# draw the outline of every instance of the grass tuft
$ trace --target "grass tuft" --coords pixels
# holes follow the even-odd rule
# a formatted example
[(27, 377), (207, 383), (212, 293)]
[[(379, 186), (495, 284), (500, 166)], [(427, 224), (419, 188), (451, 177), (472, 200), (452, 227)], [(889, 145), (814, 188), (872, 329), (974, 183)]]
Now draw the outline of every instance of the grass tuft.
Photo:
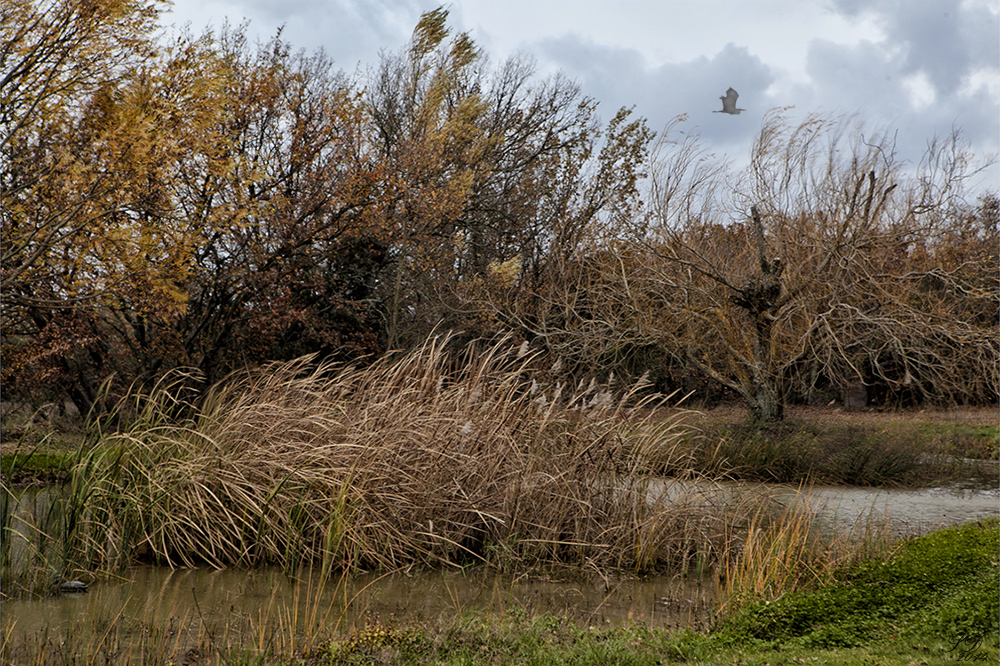
[(890, 534), (887, 520), (877, 524), (872, 518), (846, 529), (823, 518), (813, 505), (809, 488), (801, 485), (792, 504), (779, 511), (764, 502), (744, 528), (730, 540), (731, 548), (726, 551), (719, 568), (719, 617), (732, 616), (746, 605), (762, 601), (769, 602), (791, 593), (817, 588), (833, 581), (835, 572), (846, 566), (865, 560), (881, 561), (891, 557), (900, 547), (900, 541)]
[(333, 570), (391, 570), (410, 565), (461, 565), (478, 561), (505, 569), (552, 563), (646, 571), (717, 560), (733, 523), (750, 511), (707, 480), (667, 489), (647, 478), (648, 456), (682, 433), (681, 422), (655, 422), (641, 382), (617, 395), (595, 382), (577, 388), (541, 383), (531, 369), (535, 359), (507, 341), (457, 354), (448, 352), (450, 337), (441, 335), (408, 354), (363, 368), (317, 363), (310, 358), (274, 364), (234, 378), (212, 389), (196, 410), (170, 389), (188, 384), (182, 376), (147, 396), (131, 396), (121, 407), (132, 415), (129, 427), (108, 434), (74, 467), (65, 535), (66, 546), (91, 568), (116, 569), (136, 555), (174, 566), (206, 563), (215, 567), (278, 564), (290, 570), (309, 562)]

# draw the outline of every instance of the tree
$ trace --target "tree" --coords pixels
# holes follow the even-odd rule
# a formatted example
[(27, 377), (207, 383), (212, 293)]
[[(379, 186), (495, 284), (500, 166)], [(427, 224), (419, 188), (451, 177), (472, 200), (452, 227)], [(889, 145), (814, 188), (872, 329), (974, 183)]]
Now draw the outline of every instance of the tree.
[(144, 159), (145, 144), (142, 129), (128, 124), (142, 118), (119, 118), (112, 109), (116, 87), (130, 76), (135, 67), (151, 58), (156, 51), (150, 36), (157, 16), (157, 6), (117, 0), (54, 0), (36, 5), (29, 0), (15, 0), (5, 5), (0, 53), (0, 125), (3, 129), (0, 183), (3, 195), (0, 301), (6, 307), (56, 303), (63, 307), (92, 299), (108, 286), (107, 279), (80, 278), (103, 258), (95, 246), (110, 242), (115, 231), (102, 227), (109, 212), (106, 195), (124, 188), (132, 166)]
[(185, 247), (162, 222), (169, 209), (155, 173), (168, 147), (154, 141), (161, 110), (143, 94), (142, 71), (159, 57), (152, 35), (159, 6), (112, 0), (89, 2), (70, 0), (35, 3), (18, 0), (5, 6), (0, 54), (0, 120), (4, 129), (0, 165), (0, 303), (3, 307), (4, 373), (8, 381), (20, 371), (30, 385), (42, 378), (68, 382), (83, 409), (96, 389), (85, 368), (108, 349), (106, 341), (88, 329), (92, 312), (130, 292), (138, 309), (167, 313), (182, 308), (183, 296), (177, 287), (176, 265)]
[[(338, 346), (335, 320), (321, 321), (314, 316), (322, 309), (353, 308), (332, 270), (366, 231), (362, 213), (372, 203), (373, 167), (361, 134), (361, 108), (351, 82), (322, 54), (295, 53), (279, 36), (264, 44), (249, 45), (242, 29), (226, 29), (216, 44), (220, 114), (201, 131), (210, 139), (171, 166), (176, 184), (174, 196), (182, 219), (197, 230), (199, 240), (193, 250), (186, 313), (175, 325), (186, 360), (214, 381), (233, 368), (262, 361), (296, 326), (312, 327), (334, 347)], [(370, 343), (359, 342), (358, 353), (371, 352)]]
[[(927, 163), (938, 165), (908, 177), (894, 160), (887, 136), (866, 136), (844, 122), (815, 117), (793, 127), (778, 113), (770, 115), (756, 141), (748, 170), (732, 178), (723, 163), (701, 150), (695, 138), (665, 134), (656, 148), (652, 164), (648, 215), (634, 220), (610, 242), (590, 245), (552, 286), (548, 298), (557, 313), (549, 334), (570, 354), (591, 364), (619, 359), (626, 350), (657, 350), (660, 361), (691, 367), (741, 397), (758, 421), (780, 420), (790, 395), (806, 400), (817, 393), (840, 393), (849, 383), (862, 382), (936, 401), (996, 400), (995, 381), (989, 390), (978, 378), (997, 378), (997, 283), (989, 268), (980, 274), (971, 256), (996, 258), (986, 234), (972, 229), (985, 226), (960, 197), (969, 157), (957, 137), (937, 147)], [(953, 258), (955, 244), (969, 249)]]
[[(630, 109), (620, 109), (602, 133), (596, 129), (552, 166), (553, 177), (545, 197), (540, 200), (537, 231), (525, 252), (531, 262), (518, 263), (514, 271), (509, 263), (494, 263), (482, 296), (494, 320), (537, 343), (560, 360), (568, 372), (580, 368), (585, 375), (607, 367), (607, 357), (624, 346), (629, 333), (621, 328), (610, 330), (598, 314), (602, 304), (613, 301), (619, 284), (607, 276), (618, 272), (616, 245), (641, 210), (640, 186), (653, 135), (642, 118), (632, 119)], [(589, 269), (601, 265), (595, 273)]]
[[(590, 158), (599, 135), (594, 102), (581, 96), (578, 87), (559, 76), (534, 83), (531, 64), (515, 58), (491, 73), (481, 52), (467, 35), (450, 35), (444, 9), (423, 15), (407, 48), (384, 59), (364, 94), (321, 54), (295, 53), (279, 36), (265, 44), (249, 45), (241, 28), (157, 44), (142, 41), (153, 20), (136, 6), (111, 3), (98, 20), (137, 31), (132, 41), (106, 28), (82, 33), (65, 57), (81, 61), (66, 68), (62, 97), (12, 77), (4, 93), (28, 109), (28, 119), (17, 116), (19, 138), (5, 145), (3, 253), (5, 387), (51, 386), (71, 394), (82, 411), (93, 405), (100, 381), (115, 375), (120, 390), (135, 380), (148, 384), (175, 366), (194, 366), (211, 382), (235, 367), (313, 351), (347, 359), (412, 342), (440, 323), (482, 330), (495, 325), (476, 304), (496, 265), (519, 266), (518, 278), (537, 280), (553, 249), (567, 252), (589, 222), (634, 198), (635, 164), (642, 160), (619, 140), (600, 162)], [(52, 26), (42, 10), (64, 12), (69, 26), (87, 7), (68, 2), (39, 8), (17, 5), (36, 19), (18, 37), (27, 55)], [(639, 124), (616, 120), (612, 133), (639, 132)], [(112, 65), (97, 68), (105, 51)]]
[(420, 301), (426, 300), (423, 285), (442, 278), (441, 271), (447, 272), (457, 227), (478, 172), (490, 168), (484, 159), (485, 133), (477, 123), (484, 105), (479, 92), (479, 64), (483, 55), (466, 33), (460, 34), (448, 42), (447, 11), (440, 8), (421, 16), (408, 46), (395, 55), (384, 55), (371, 86), (367, 104), (372, 131), (371, 142), (382, 159), (377, 208), (369, 215), (369, 223), (389, 246), (392, 273), (386, 283), (386, 346), (391, 349), (400, 343), (404, 310), (413, 314)]
[(302, 271), (303, 260), (318, 265), (352, 243), (360, 209), (368, 203), (369, 172), (359, 133), (360, 112), (349, 82), (321, 55), (293, 54), (279, 38), (253, 51), (239, 30), (225, 30), (219, 39), (182, 37), (158, 50), (123, 56), (112, 77), (70, 99), (27, 107), (39, 117), (21, 125), (22, 138), (5, 146), (11, 158), (4, 176), (5, 377), (40, 375), (65, 382), (82, 411), (91, 406), (100, 380), (116, 374), (127, 386), (134, 378), (147, 383), (176, 365), (196, 366), (212, 381), (237, 364), (260, 361), (272, 343), (259, 333), (282, 337), (281, 327), (252, 325), (292, 304), (287, 295), (295, 292), (301, 305), (320, 271)]
[[(911, 177), (902, 173), (886, 135), (865, 137), (860, 128), (815, 117), (793, 128), (778, 114), (770, 115), (757, 139), (748, 171), (729, 195), (748, 220), (720, 229), (700, 219), (676, 218), (672, 213), (691, 208), (671, 201), (679, 189), (657, 191), (649, 231), (641, 240), (652, 270), (646, 279), (667, 285), (660, 316), (684, 321), (670, 326), (646, 323), (693, 366), (741, 395), (759, 421), (779, 420), (790, 388), (806, 393), (822, 381), (839, 393), (849, 382), (883, 382), (893, 387), (918, 386), (922, 397), (945, 400), (986, 394), (951, 376), (960, 368), (995, 376), (997, 321), (984, 326), (954, 314), (973, 298), (997, 298), (996, 281), (979, 292), (952, 290), (950, 299), (916, 299), (915, 282), (944, 270), (940, 261), (929, 261), (919, 247), (937, 246), (945, 225), (962, 224), (961, 190), (969, 157), (956, 136), (932, 151), (928, 161), (946, 168), (924, 169)], [(692, 165), (666, 161), (670, 170)], [(719, 340), (716, 349), (705, 340)]]

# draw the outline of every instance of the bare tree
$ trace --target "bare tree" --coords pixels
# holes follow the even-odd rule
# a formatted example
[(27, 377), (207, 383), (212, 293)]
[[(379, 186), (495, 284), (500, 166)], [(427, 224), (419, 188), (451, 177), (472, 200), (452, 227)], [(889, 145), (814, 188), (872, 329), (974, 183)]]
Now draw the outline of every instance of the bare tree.
[(740, 396), (760, 421), (781, 420), (789, 393), (806, 398), (862, 381), (940, 401), (995, 400), (998, 351), (996, 257), (986, 202), (979, 211), (963, 203), (962, 185), (972, 172), (970, 155), (957, 136), (933, 146), (924, 168), (908, 176), (894, 157), (891, 136), (866, 133), (849, 119), (810, 118), (794, 127), (778, 111), (768, 116), (754, 145), (749, 168), (737, 174), (699, 147), (696, 139), (665, 133), (653, 151), (648, 215), (577, 255), (574, 262), (548, 280), (546, 334), (564, 356), (589, 364), (614, 359), (616, 350), (656, 348), (661, 356), (694, 369)]
[[(850, 119), (829, 120), (817, 116), (791, 127), (778, 111), (767, 118), (753, 148), (750, 166), (731, 183), (728, 194), (736, 219), (720, 226), (701, 218), (676, 216), (691, 209), (691, 179), (673, 177), (683, 188), (680, 206), (673, 205), (679, 188), (654, 190), (651, 225), (644, 237), (633, 240), (647, 252), (646, 281), (668, 286), (662, 316), (683, 318), (682, 328), (648, 322), (651, 331), (661, 332), (663, 344), (681, 350), (688, 363), (741, 395), (759, 420), (780, 420), (791, 383), (807, 391), (821, 381), (837, 390), (854, 381), (880, 381), (894, 387), (913, 387), (923, 396), (952, 401), (963, 395), (989, 399), (988, 392), (954, 376), (956, 370), (996, 377), (997, 320), (960, 316), (961, 308), (982, 311), (972, 300), (997, 301), (996, 282), (962, 280), (972, 267), (968, 261), (949, 268), (947, 228), (957, 226), (969, 242), (962, 187), (972, 171), (972, 157), (958, 135), (930, 147), (924, 168), (913, 175), (903, 174), (888, 134), (866, 136), (862, 127)], [(684, 163), (694, 180), (702, 180), (704, 168), (693, 158)], [(939, 297), (927, 297), (928, 280), (935, 282)], [(988, 238), (979, 233), (977, 247), (988, 247)]]

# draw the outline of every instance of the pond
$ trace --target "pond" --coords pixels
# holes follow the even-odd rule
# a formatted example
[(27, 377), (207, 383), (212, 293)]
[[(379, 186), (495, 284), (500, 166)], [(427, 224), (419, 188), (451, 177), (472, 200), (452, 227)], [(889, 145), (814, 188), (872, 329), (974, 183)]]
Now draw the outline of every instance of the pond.
[[(326, 634), (331, 626), (343, 631), (377, 617), (407, 622), (447, 623), (469, 610), (562, 615), (586, 624), (638, 622), (646, 626), (703, 628), (711, 623), (716, 591), (713, 576), (605, 577), (598, 574), (577, 574), (572, 578), (510, 575), (476, 569), (368, 574), (321, 584), (318, 576), (305, 572), (289, 577), (277, 569), (234, 570), (189, 569), (143, 566), (129, 570), (120, 578), (94, 584), (86, 594), (66, 594), (37, 599), (4, 599), (0, 627), (5, 637), (30, 642), (92, 632), (99, 640), (125, 640), (125, 635), (143, 635), (180, 653), (204, 638), (204, 631), (224, 633), (237, 643), (273, 641), (277, 631), (284, 642), (309, 641), (321, 626)], [(726, 484), (728, 493), (765, 493), (783, 505), (805, 502), (836, 525), (851, 526), (871, 520), (903, 536), (924, 533), (945, 526), (1000, 515), (1000, 491), (994, 487), (962, 487), (967, 484), (911, 490), (816, 486), (802, 492), (795, 486), (756, 484)], [(21, 510), (44, 511), (44, 491), (28, 490), (20, 496)]]
[[(972, 521), (1000, 516), (1000, 492), (997, 488), (967, 487), (963, 483), (940, 487), (917, 489), (883, 489), (848, 487), (812, 487), (809, 491), (808, 504), (836, 525), (857, 525), (870, 521), (874, 524), (883, 525), (896, 535), (904, 537), (922, 534), (944, 527)], [(775, 500), (787, 505), (802, 499), (797, 488), (785, 486), (773, 488)]]
[(588, 624), (636, 621), (649, 626), (701, 626), (709, 622), (716, 590), (710, 576), (700, 580), (679, 577), (607, 578), (598, 575), (567, 578), (505, 575), (478, 569), (463, 572), (455, 569), (384, 575), (367, 574), (331, 583), (323, 590), (317, 576), (307, 572), (291, 577), (272, 567), (253, 570), (172, 569), (146, 566), (133, 569), (120, 580), (92, 586), (87, 594), (64, 594), (48, 598), (4, 600), (3, 629), (29, 633), (45, 629), (57, 633), (71, 629), (86, 617), (91, 623), (97, 618), (129, 617), (158, 625), (169, 624), (179, 627), (194, 619), (213, 626), (235, 625), (249, 627), (260, 622), (313, 615), (345, 629), (372, 617), (401, 618), (418, 622), (445, 622), (467, 610), (483, 610), (559, 614)]

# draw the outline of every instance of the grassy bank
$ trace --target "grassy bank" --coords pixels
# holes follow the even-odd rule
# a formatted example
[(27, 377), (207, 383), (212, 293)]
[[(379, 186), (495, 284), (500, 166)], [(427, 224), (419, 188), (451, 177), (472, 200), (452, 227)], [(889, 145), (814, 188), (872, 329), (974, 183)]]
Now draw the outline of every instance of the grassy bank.
[(49, 405), (42, 409), (32, 410), (23, 405), (3, 404), (0, 420), (0, 477), (7, 486), (17, 486), (50, 483), (62, 483), (68, 479), (69, 470), (86, 441), (86, 424), (78, 414), (71, 416), (59, 416), (53, 406)]
[[(731, 406), (702, 411), (664, 410), (646, 421), (668, 420), (679, 436), (680, 422), (686, 432), (674, 441), (675, 446), (665, 448), (653, 468), (666, 473), (696, 469), (709, 474), (760, 481), (799, 482), (807, 479), (824, 483), (859, 485), (919, 486), (979, 476), (994, 478), (1000, 447), (1000, 432), (996, 408), (956, 408), (949, 410), (917, 410), (849, 412), (833, 408), (790, 407), (784, 423), (765, 426), (748, 425), (745, 410)], [(5, 421), (0, 449), (0, 472), (8, 485), (64, 482), (68, 477), (68, 468), (87, 440), (82, 421), (35, 419), (15, 414)]]
[(662, 473), (674, 473), (678, 461), (707, 473), (748, 480), (793, 483), (807, 480), (818, 483), (870, 486), (919, 486), (978, 477), (995, 478), (1000, 440), (996, 408), (957, 408), (949, 411), (847, 412), (837, 409), (789, 408), (785, 421), (773, 424), (748, 423), (743, 410), (728, 407), (690, 414), (685, 422), (691, 430), (663, 451), (665, 460), (655, 468)]
[(945, 530), (909, 542), (894, 558), (859, 561), (838, 569), (830, 582), (818, 588), (787, 593), (778, 599), (750, 604), (724, 620), (711, 632), (702, 634), (636, 626), (580, 626), (556, 617), (529, 617), (518, 610), (499, 617), (467, 616), (445, 628), (399, 627), (375, 621), (344, 639), (334, 641), (310, 655), (320, 664), (510, 664), (654, 664), (677, 663), (712, 664), (894, 664), (997, 663), (998, 653), (1000, 569), (996, 559), (1000, 550), (1000, 529), (994, 520)]
[(56, 484), (65, 482), (69, 477), (69, 473), (76, 457), (73, 453), (63, 450), (29, 449), (25, 448), (16, 448), (0, 458), (0, 473), (13, 486), (19, 486), (43, 484)]

